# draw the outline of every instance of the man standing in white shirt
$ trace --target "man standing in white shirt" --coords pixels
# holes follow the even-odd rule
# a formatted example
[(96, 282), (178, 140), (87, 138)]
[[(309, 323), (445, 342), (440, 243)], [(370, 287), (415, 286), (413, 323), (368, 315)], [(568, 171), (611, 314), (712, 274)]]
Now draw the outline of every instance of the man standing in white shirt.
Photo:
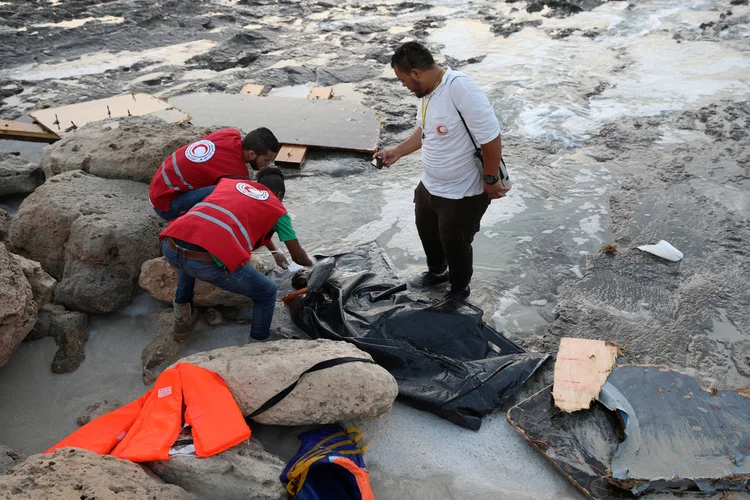
[[(509, 189), (502, 186), (499, 176), (502, 148), (499, 123), (486, 96), (472, 80), (462, 73), (438, 66), (429, 51), (417, 42), (407, 42), (397, 49), (392, 58), (391, 65), (398, 79), (421, 100), (417, 108), (417, 126), (411, 136), (396, 147), (377, 152), (374, 156), (388, 168), (403, 156), (422, 148), (424, 172), (414, 196), (417, 229), (426, 255), (428, 268), (415, 283), (426, 288), (450, 281), (451, 288), (446, 297), (467, 298), (470, 293), (469, 285), (473, 272), (472, 241), (480, 226), (480, 222), (492, 199), (503, 198)], [(475, 163), (475, 144), (480, 144), (483, 155), (483, 166), (481, 170)]]

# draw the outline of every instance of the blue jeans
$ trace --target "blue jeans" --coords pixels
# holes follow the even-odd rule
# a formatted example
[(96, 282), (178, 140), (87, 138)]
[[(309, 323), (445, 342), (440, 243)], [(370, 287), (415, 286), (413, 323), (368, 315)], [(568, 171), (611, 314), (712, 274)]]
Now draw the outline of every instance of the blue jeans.
[(276, 284), (249, 264), (239, 268), (233, 272), (214, 263), (207, 263), (185, 257), (179, 254), (163, 240), (162, 250), (166, 260), (172, 266), (178, 268), (178, 281), (175, 297), (175, 303), (192, 303), (194, 287), (196, 279), (209, 283), (225, 290), (251, 298), (253, 302), (253, 314), (250, 335), (255, 340), (266, 340), (270, 334), (270, 327), (273, 317), (277, 294)]
[(164, 212), (154, 207), (155, 212), (164, 219), (170, 221), (179, 217), (191, 209), (195, 205), (200, 202), (213, 192), (216, 186), (214, 185), (182, 193), (172, 200), (168, 212)]

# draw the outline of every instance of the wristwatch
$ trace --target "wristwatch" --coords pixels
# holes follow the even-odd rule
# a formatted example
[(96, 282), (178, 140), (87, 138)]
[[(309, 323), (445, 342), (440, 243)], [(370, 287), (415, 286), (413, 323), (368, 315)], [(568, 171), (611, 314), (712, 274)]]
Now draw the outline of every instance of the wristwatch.
[(489, 184), (487, 185), (492, 185), (498, 182), (499, 180), (499, 176), (497, 175), (484, 175), (483, 178), (484, 183)]

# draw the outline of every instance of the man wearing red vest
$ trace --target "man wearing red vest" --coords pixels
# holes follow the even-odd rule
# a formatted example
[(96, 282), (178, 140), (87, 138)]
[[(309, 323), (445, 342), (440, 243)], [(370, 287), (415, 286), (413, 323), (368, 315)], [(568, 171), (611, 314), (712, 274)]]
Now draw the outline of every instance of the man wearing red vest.
[(150, 200), (157, 214), (161, 217), (170, 221), (185, 213), (211, 193), (220, 178), (228, 176), (237, 176), (248, 177), (247, 163), (256, 171), (269, 165), (280, 149), (280, 144), (272, 132), (266, 128), (259, 128), (248, 133), (243, 140), (238, 130), (230, 128), (212, 133), (195, 142), (182, 147), (166, 158), (157, 170), (150, 184)]
[(312, 262), (300, 244), (282, 201), (285, 193), (284, 176), (278, 168), (266, 167), (258, 172), (256, 182), (245, 179), (229, 178), (221, 179), (211, 194), (169, 225), (160, 235), (163, 253), (168, 263), (179, 270), (177, 287), (174, 301), (175, 313), (174, 340), (184, 340), (196, 317), (192, 305), (194, 284), (196, 279), (207, 282), (225, 290), (249, 297), (253, 300), (253, 315), (250, 335), (253, 339), (262, 340), (268, 338), (276, 301), (277, 287), (272, 281), (249, 264), (251, 253), (262, 246), (272, 247), (271, 238), (274, 232), (286, 246), (295, 262), (303, 266), (313, 266)]

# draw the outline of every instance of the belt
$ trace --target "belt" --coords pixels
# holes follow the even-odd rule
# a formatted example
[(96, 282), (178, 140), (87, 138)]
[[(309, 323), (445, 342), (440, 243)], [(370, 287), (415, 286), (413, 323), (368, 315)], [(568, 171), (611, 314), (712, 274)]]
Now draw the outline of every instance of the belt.
[(208, 263), (216, 263), (212, 256), (211, 256), (209, 252), (205, 252), (189, 250), (183, 248), (177, 245), (172, 238), (167, 236), (163, 239), (167, 242), (168, 246), (178, 254), (183, 256), (186, 258), (197, 260), (201, 262)]

